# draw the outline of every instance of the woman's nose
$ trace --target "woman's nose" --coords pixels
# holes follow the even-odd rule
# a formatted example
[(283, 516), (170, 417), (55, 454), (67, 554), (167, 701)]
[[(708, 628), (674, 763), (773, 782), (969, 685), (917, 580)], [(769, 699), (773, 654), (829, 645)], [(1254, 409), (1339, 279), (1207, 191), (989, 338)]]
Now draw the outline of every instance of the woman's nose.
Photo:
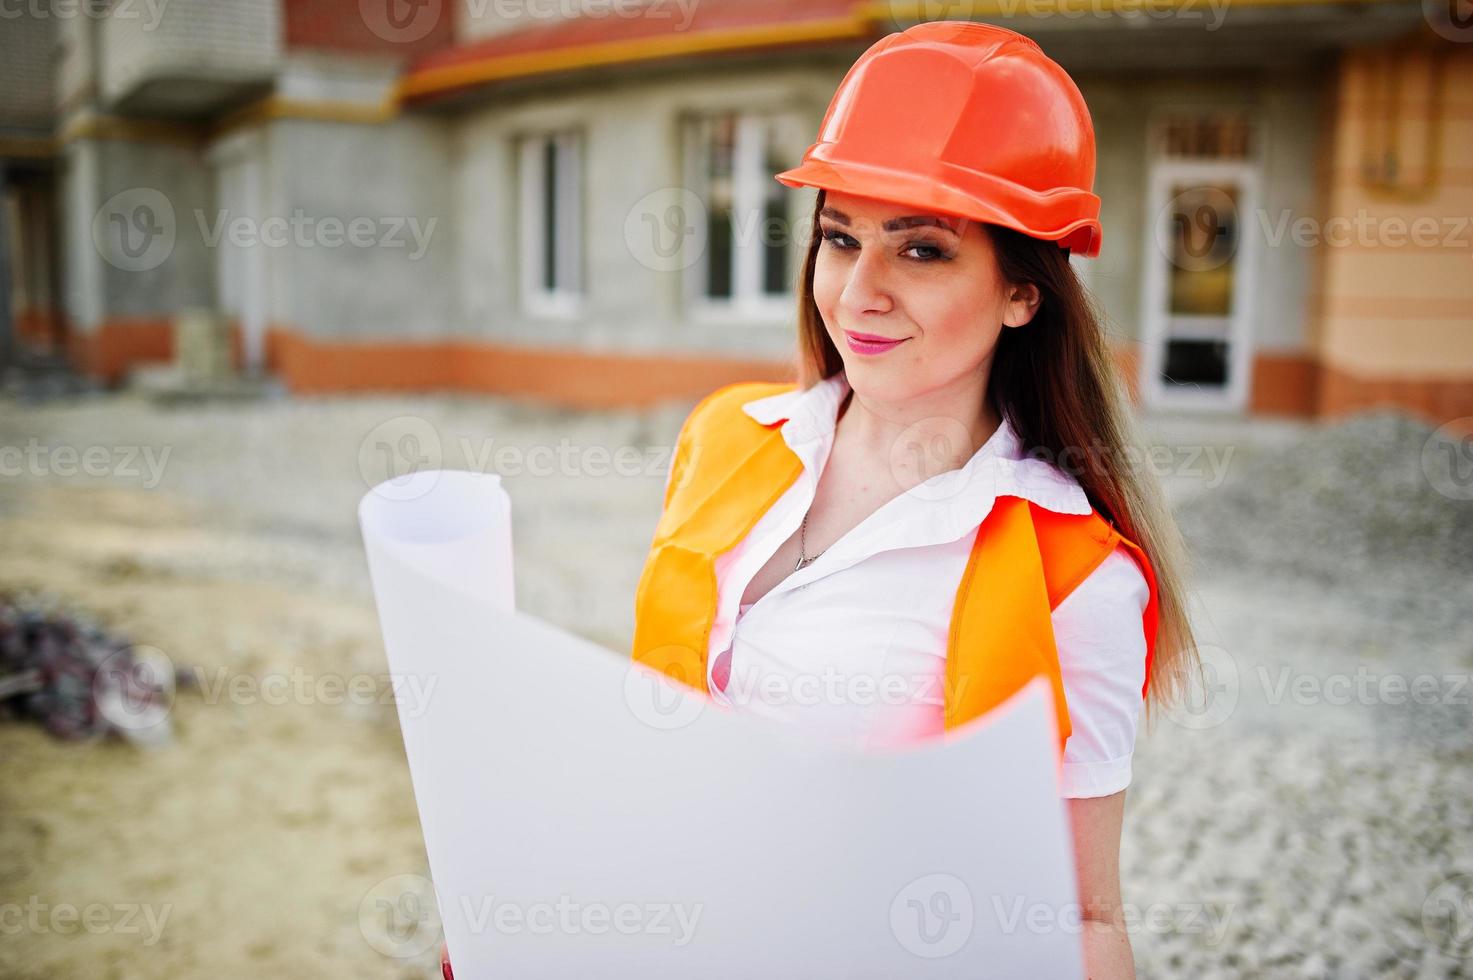
[(879, 247), (871, 245), (861, 249), (857, 258), (850, 266), (848, 276), (840, 297), (841, 306), (848, 312), (855, 314), (889, 311), (893, 304), (892, 287), (889, 268)]

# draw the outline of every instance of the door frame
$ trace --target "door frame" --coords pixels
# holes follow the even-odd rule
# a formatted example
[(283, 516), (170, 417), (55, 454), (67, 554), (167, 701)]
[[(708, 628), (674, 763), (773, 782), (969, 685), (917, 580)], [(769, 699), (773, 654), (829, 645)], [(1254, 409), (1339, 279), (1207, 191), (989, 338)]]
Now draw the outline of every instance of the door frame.
[[(1152, 409), (1196, 409), (1240, 411), (1247, 407), (1253, 360), (1252, 300), (1258, 293), (1258, 238), (1252, 221), (1261, 200), (1262, 166), (1255, 158), (1241, 159), (1156, 159), (1150, 164), (1145, 205), (1145, 263), (1141, 296), (1143, 355), (1140, 360), (1138, 381), (1144, 404)], [(1169, 258), (1162, 253), (1159, 243), (1166, 240), (1171, 186), (1185, 181), (1200, 184), (1232, 183), (1238, 187), (1238, 236), (1227, 338), (1229, 348), (1227, 384), (1218, 391), (1167, 385), (1161, 378), (1168, 338)]]

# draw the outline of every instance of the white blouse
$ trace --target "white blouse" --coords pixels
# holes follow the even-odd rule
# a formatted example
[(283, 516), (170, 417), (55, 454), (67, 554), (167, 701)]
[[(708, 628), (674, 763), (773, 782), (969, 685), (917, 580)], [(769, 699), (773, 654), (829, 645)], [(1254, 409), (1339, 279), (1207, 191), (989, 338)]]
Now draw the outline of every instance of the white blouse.
[[(839, 407), (850, 387), (843, 371), (811, 387), (757, 399), (742, 406), (749, 416), (767, 425), (785, 417), (781, 435), (804, 465), (797, 479), (737, 546), (715, 558), (719, 603), (708, 646), (708, 683), (715, 705), (801, 724), (820, 736), (845, 741), (862, 748), (899, 744), (939, 735), (943, 730), (945, 663), (954, 599), (978, 529), (999, 494), (1017, 495), (1058, 513), (1085, 514), (1092, 510), (1079, 481), (1045, 460), (1025, 457), (1019, 438), (1006, 420), (963, 467), (933, 477), (885, 503), (801, 570), (794, 571), (754, 604), (739, 603), (748, 583), (799, 525), (814, 500), (818, 479), (830, 455)], [(1072, 731), (1063, 756), (1064, 797), (1107, 796), (1128, 786), (1144, 676), (1146, 648), (1142, 617), (1149, 595), (1145, 578), (1124, 546), (1119, 546), (1051, 612)]]

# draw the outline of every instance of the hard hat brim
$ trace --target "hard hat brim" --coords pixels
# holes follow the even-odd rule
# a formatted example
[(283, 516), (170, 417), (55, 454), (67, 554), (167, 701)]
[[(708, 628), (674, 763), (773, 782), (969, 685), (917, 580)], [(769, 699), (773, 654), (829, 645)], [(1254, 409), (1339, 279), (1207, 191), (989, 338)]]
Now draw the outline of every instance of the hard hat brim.
[[(1060, 212), (1077, 214), (1082, 210), (1098, 214), (1099, 198), (1077, 188), (1064, 195), (1058, 191), (1042, 194), (994, 177), (988, 179), (990, 195), (964, 190), (937, 177), (849, 161), (817, 159), (811, 155), (799, 166), (774, 174), (774, 179), (788, 187), (809, 186), (923, 208), (931, 211), (999, 225), (1039, 239), (1054, 241), (1074, 255), (1093, 257), (1099, 255), (1102, 233), (1098, 218), (1076, 218), (1054, 227), (1042, 227), (1020, 220), (1013, 212), (1019, 203), (1034, 214), (1058, 205)], [(976, 181), (977, 174), (966, 175)]]

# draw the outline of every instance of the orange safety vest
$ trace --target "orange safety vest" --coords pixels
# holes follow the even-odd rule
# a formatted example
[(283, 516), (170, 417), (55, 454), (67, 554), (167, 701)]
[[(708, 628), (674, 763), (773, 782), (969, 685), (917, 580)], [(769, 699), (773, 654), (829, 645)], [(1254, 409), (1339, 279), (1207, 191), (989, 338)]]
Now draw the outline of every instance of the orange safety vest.
[[(665, 503), (637, 589), (632, 658), (708, 695), (706, 657), (718, 599), (714, 557), (737, 545), (798, 477), (803, 464), (781, 436), (781, 419), (765, 426), (741, 410), (745, 402), (797, 388), (793, 383), (740, 382), (716, 390), (695, 407), (685, 422), (674, 454)], [(998, 705), (1038, 674), (1046, 675), (1053, 687), (1061, 753), (1070, 729), (1050, 613), (1119, 544), (1126, 545), (1148, 581), (1150, 597), (1143, 614), (1148, 679), (1157, 625), (1157, 587), (1145, 551), (1121, 534), (1095, 510), (1087, 515), (1058, 514), (1017, 496), (1001, 495), (980, 525), (954, 603), (947, 650), (944, 725), (948, 731)]]

